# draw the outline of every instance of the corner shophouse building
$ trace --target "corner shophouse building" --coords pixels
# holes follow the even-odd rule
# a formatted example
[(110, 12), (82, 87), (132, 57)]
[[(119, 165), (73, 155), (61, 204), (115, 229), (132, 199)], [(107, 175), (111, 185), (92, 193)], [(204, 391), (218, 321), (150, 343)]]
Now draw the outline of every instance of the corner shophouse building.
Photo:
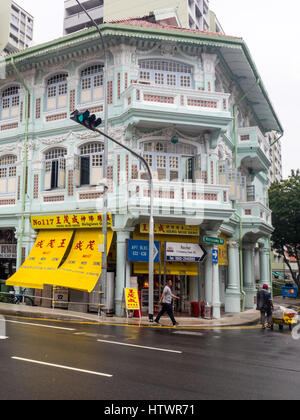
[[(47, 276), (47, 281), (32, 273), (28, 276), (31, 254), (39, 244), (46, 245), (58, 245), (60, 240), (70, 245), (65, 255), (60, 253), (52, 272), (57, 273), (69, 261), (79, 264), (74, 247), (84, 240), (78, 236), (87, 231), (91, 241), (98, 244), (98, 254), (103, 238), (101, 227), (54, 230), (42, 238), (46, 231), (31, 223), (34, 218), (72, 218), (79, 214), (88, 217), (103, 214), (103, 155), (103, 138), (69, 121), (69, 114), (76, 109), (88, 109), (102, 118), (105, 105), (109, 111), (109, 134), (142, 154), (152, 168), (154, 179), (154, 214), (157, 231), (155, 239), (162, 244), (170, 242), (203, 244), (208, 254), (207, 259), (201, 264), (174, 262), (155, 267), (156, 302), (162, 281), (170, 276), (174, 280), (175, 290), (183, 298), (177, 312), (189, 313), (191, 303), (199, 299), (214, 303), (214, 317), (219, 317), (223, 305), (226, 312), (240, 312), (242, 296), (246, 296), (246, 308), (253, 308), (255, 291), (254, 272), (254, 249), (260, 249), (260, 283), (270, 283), (268, 240), (272, 231), (270, 211), (267, 206), (267, 174), (270, 166), (269, 145), (265, 136), (271, 130), (283, 132), (245, 43), (238, 38), (166, 26), (135, 19), (101, 26), (109, 52), (108, 87), (107, 105), (103, 100), (103, 71), (104, 57), (97, 31), (88, 29), (46, 44), (34, 47), (12, 56), (29, 89), (28, 142), (28, 158), (25, 191), (23, 190), (24, 136), (26, 123), (25, 92), (16, 75), (10, 57), (6, 58), (6, 78), (0, 81), (1, 96), (0, 141), (0, 230), (14, 232), (18, 242), (16, 260), (17, 267), (26, 262), (9, 283), (47, 290), (50, 285), (69, 287), (69, 301), (88, 302), (88, 292), (98, 284), (98, 278), (87, 287), (70, 276), (67, 283), (64, 276)], [(127, 257), (127, 240), (132, 239), (147, 239), (147, 224), (149, 217), (149, 187), (146, 174), (138, 161), (124, 150), (110, 143), (108, 163), (108, 208), (112, 218), (110, 254), (108, 258), (108, 270), (112, 274), (115, 313), (120, 315), (124, 287), (137, 281), (142, 297), (142, 307), (147, 307), (148, 270), (142, 262), (130, 263)], [(204, 243), (204, 236), (224, 238), (219, 265), (211, 263), (215, 245)], [(21, 208), (24, 194), (25, 211)], [(22, 230), (22, 215), (26, 220)], [(247, 97), (239, 101), (247, 91)]]

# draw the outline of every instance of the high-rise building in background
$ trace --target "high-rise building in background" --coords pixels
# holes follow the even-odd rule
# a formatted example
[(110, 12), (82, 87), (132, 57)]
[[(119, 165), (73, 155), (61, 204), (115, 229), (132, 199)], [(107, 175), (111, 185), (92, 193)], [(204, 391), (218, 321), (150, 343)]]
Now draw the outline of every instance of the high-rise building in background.
[(33, 28), (34, 20), (33, 16), (26, 11), (13, 1), (6, 3), (7, 10), (5, 15), (1, 15), (1, 27), (2, 25), (2, 19), (5, 26), (6, 35), (4, 32), (3, 35), (3, 39), (5, 39), (3, 44), (2, 53), (3, 55), (14, 53), (24, 49), (28, 48), (32, 45), (33, 37)]
[(274, 182), (279, 182), (281, 181), (283, 177), (282, 164), (282, 158), (281, 141), (276, 141), (277, 137), (278, 137), (275, 132), (271, 132), (270, 134), (269, 132), (269, 140), (271, 148), (270, 149), (270, 157), (271, 165), (269, 173), (269, 183), (271, 184)]
[[(87, 15), (83, 11), (75, 0), (65, 0), (64, 3), (65, 12), (64, 19), (64, 35), (70, 34), (77, 31), (87, 28), (91, 26), (91, 22)], [(86, 9), (97, 24), (103, 23), (104, 19), (103, 4), (103, 0), (82, 0), (81, 3)]]
[[(126, 1), (122, 0), (83, 0), (82, 3), (96, 22), (99, 23), (122, 19), (147, 15), (152, 12), (156, 15), (164, 11), (167, 19), (170, 19), (170, 12), (173, 11), (177, 17), (177, 25), (186, 28), (197, 29), (203, 31), (210, 31), (211, 24), (215, 32), (223, 32), (222, 28), (214, 14), (209, 12), (209, 0), (130, 0)], [(64, 35), (69, 34), (74, 32), (91, 26), (91, 22), (86, 15), (80, 8), (75, 0), (65, 0)]]

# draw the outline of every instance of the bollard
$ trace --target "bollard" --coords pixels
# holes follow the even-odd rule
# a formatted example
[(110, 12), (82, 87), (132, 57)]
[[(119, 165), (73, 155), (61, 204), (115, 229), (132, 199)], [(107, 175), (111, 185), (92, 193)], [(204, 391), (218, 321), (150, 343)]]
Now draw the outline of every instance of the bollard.
[(4, 317), (2, 316), (0, 316), (0, 340), (4, 340), (8, 338), (6, 335), (6, 322)]

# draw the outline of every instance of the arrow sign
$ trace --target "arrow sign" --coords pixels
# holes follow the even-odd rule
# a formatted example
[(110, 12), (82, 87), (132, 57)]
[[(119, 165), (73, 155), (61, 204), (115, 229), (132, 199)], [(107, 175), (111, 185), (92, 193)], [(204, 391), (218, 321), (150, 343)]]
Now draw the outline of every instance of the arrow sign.
[(214, 264), (218, 264), (218, 251), (217, 249), (213, 249), (212, 252), (212, 263)]
[[(138, 240), (129, 240), (128, 243), (128, 261), (135, 262), (149, 262), (149, 243), (148, 241)], [(158, 263), (159, 262), (160, 252), (160, 242), (156, 241), (155, 240), (153, 253), (154, 255), (154, 263)]]
[(172, 262), (202, 262), (205, 258), (207, 254), (206, 250), (201, 246), (197, 244), (168, 242), (166, 245), (166, 260)]

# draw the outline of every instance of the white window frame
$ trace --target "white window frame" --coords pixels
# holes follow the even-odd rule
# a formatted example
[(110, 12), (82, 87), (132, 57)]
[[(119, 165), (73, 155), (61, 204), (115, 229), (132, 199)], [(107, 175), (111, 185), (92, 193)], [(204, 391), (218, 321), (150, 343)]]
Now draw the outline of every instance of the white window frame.
[(17, 158), (15, 155), (5, 155), (0, 158), (0, 194), (12, 194), (16, 192), (16, 188), (17, 170), (16, 166)]
[(155, 85), (159, 86), (188, 89), (193, 89), (193, 66), (175, 61), (170, 60), (148, 59), (144, 59), (139, 61), (139, 79), (145, 81), (149, 82)]
[[(47, 79), (46, 100), (46, 107), (47, 111), (53, 111), (53, 110), (66, 108), (68, 104), (68, 73), (59, 73)], [(66, 96), (65, 97), (65, 105), (60, 105), (59, 103), (62, 97)], [(53, 106), (49, 105), (51, 98), (55, 98)]]
[[(193, 176), (189, 181), (193, 181), (195, 177), (195, 167), (196, 161), (201, 162), (200, 156), (196, 154), (197, 150), (195, 146), (186, 144), (187, 149), (191, 149), (185, 153), (184, 150), (180, 152), (177, 145), (173, 144), (169, 141), (161, 141), (149, 142), (147, 141), (142, 143), (142, 153), (144, 158), (145, 158), (153, 172), (153, 173), (157, 174), (157, 178), (162, 180), (171, 181), (184, 181), (183, 177), (184, 173), (182, 163), (183, 159), (186, 158), (193, 160), (192, 167)], [(166, 175), (164, 179), (159, 177), (159, 171), (165, 170)], [(178, 172), (178, 179), (174, 178), (171, 180), (171, 175), (173, 173)], [(173, 166), (177, 162), (179, 166)]]
[[(80, 101), (83, 105), (83, 103), (88, 103), (100, 100), (104, 98), (103, 86), (104, 80), (103, 65), (101, 64), (96, 65), (90, 66), (81, 71), (80, 86)], [(83, 91), (90, 91), (90, 100), (84, 100), (83, 95)], [(97, 97), (95, 92), (97, 88), (102, 88), (102, 93), (101, 97)], [(84, 88), (84, 84), (86, 85)]]
[[(102, 173), (102, 180), (103, 178), (103, 170), (104, 148), (104, 144), (101, 142), (91, 142), (83, 145), (79, 148), (79, 182), (78, 182), (80, 186), (88, 186), (97, 185), (97, 182), (92, 182), (97, 180), (94, 178)], [(89, 184), (81, 184), (81, 158), (89, 158)], [(101, 170), (98, 169), (101, 168)], [(78, 167), (78, 162), (77, 165)]]
[[(48, 191), (58, 189), (65, 189), (66, 185), (66, 160), (65, 156), (67, 155), (67, 150), (64, 148), (54, 148), (49, 150), (45, 153), (44, 168), (44, 191)], [(53, 169), (53, 162), (57, 162), (56, 182), (57, 186), (52, 186)], [(49, 175), (49, 178), (46, 177)]]
[[(19, 117), (20, 103), (20, 87), (18, 86), (10, 86), (10, 87), (6, 89), (2, 92), (1, 105), (1, 120), (5, 120)], [(3, 115), (4, 113), (4, 109), (8, 111), (8, 115), (4, 117)], [(14, 107), (16, 109), (14, 114), (13, 116), (13, 111)], [(4, 108), (4, 103), (8, 104)]]

